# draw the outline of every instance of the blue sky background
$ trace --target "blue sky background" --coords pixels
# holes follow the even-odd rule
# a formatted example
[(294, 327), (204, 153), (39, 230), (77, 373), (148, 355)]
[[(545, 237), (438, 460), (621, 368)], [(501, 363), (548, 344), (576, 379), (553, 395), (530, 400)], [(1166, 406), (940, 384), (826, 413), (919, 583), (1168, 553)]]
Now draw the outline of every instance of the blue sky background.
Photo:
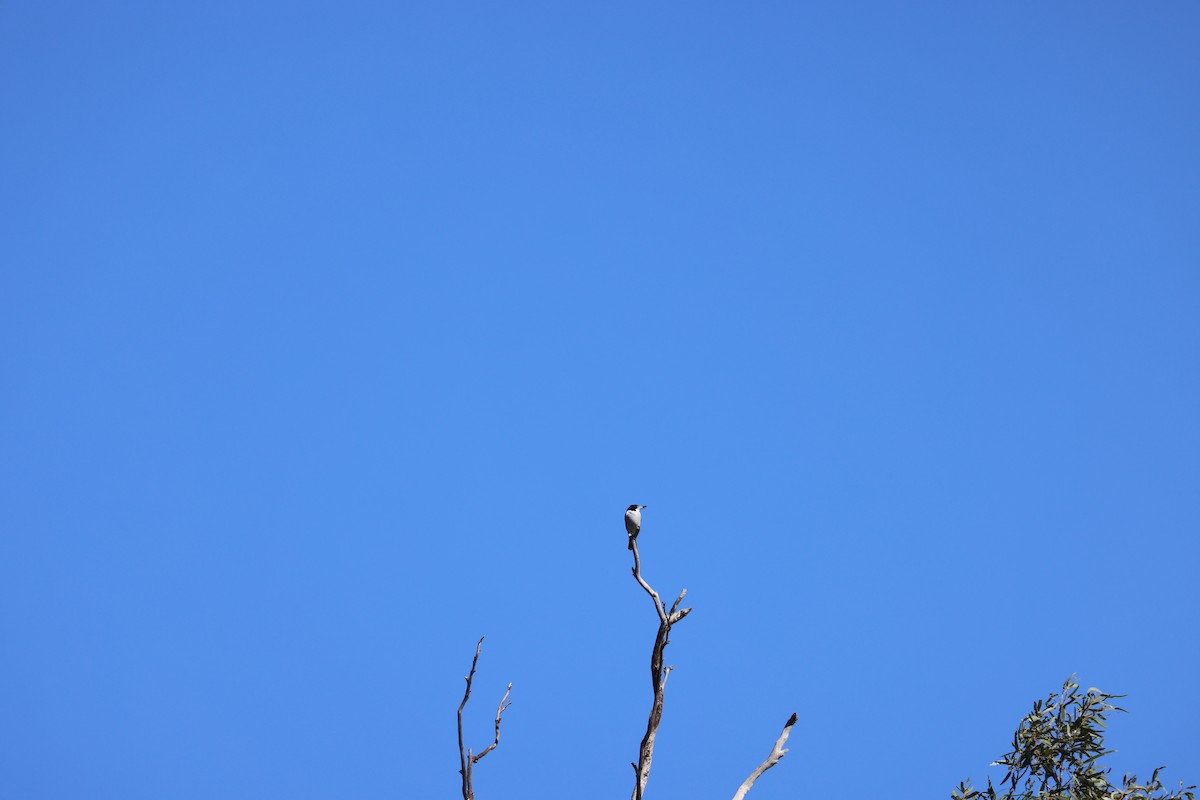
[(656, 616), (630, 574), (620, 513), (631, 502), (648, 504), (642, 547), (646, 578), (667, 596), (686, 585), (694, 613), (674, 631), (667, 705), (647, 798), (727, 797), (768, 751), (788, 713), (801, 712), (788, 758), (759, 782), (751, 797), (945, 797), (961, 777), (985, 778), (1025, 710), (1068, 676), (1131, 696), (1110, 734), (1116, 772), (1168, 765), (1167, 780), (1200, 781), (1197, 499), (1200, 495), (1200, 6), (1193, 3), (651, 4), (7, 2), (0, 4), (0, 798), (434, 798), (458, 793), (454, 715), (476, 638), (487, 635), (467, 726), (481, 747), (505, 682), (515, 683), (501, 745), (475, 772), (479, 797), (626, 797), (649, 703), (648, 661)]

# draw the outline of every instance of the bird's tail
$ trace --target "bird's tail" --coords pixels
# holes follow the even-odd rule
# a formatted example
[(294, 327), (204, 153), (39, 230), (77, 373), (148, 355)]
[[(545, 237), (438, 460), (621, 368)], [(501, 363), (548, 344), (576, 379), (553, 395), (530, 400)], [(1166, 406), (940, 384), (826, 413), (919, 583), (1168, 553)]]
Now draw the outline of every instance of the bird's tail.
[(634, 548), (634, 542), (636, 537), (630, 535), (627, 549), (631, 552)]

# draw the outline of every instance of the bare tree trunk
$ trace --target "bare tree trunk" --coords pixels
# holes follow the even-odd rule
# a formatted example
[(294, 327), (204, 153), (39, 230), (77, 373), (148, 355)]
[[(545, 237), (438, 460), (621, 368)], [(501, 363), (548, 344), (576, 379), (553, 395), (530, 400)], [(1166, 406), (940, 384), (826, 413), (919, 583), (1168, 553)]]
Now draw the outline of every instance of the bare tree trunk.
[(797, 714), (793, 713), (786, 723), (768, 758), (754, 770), (738, 789), (732, 800), (742, 800), (752, 787), (759, 777), (769, 769), (777, 764), (789, 750), (783, 748), (790, 734), (791, 729), (797, 721)]
[(672, 626), (690, 613), (691, 608), (678, 609), (687, 589), (682, 590), (668, 612), (657, 593), (642, 577), (640, 571), (640, 557), (635, 538), (631, 539), (630, 544), (634, 559), (633, 576), (652, 599), (659, 619), (659, 624), (651, 659), (651, 673), (653, 700), (645, 734), (641, 742), (638, 763), (631, 763), (635, 772), (635, 786), (632, 796), (632, 800), (642, 800), (650, 772), (656, 735), (662, 717), (665, 686), (671, 667), (663, 667), (663, 652), (669, 641), (669, 636)]
[(463, 800), (475, 800), (472, 783), (473, 767), (480, 760), (499, 745), (501, 714), (512, 704), (507, 701), (512, 688), (512, 682), (508, 684), (507, 689), (498, 706), (495, 718), (495, 740), (479, 753), (473, 755), (471, 749), (464, 749), (462, 722), (463, 711), (469, 699), (476, 667), (484, 637), (480, 637), (469, 674), (465, 677), (466, 687), (463, 699), (458, 709), (458, 741), (460, 753), (460, 773), (462, 777), (462, 790)]
[[(656, 737), (663, 715), (665, 687), (672, 666), (664, 666), (664, 650), (669, 643), (672, 627), (692, 612), (690, 607), (679, 609), (687, 590), (682, 590), (668, 610), (658, 594), (641, 575), (640, 555), (635, 538), (630, 537), (629, 546), (634, 558), (632, 574), (651, 599), (659, 620), (659, 624), (651, 656), (651, 684), (653, 699), (645, 733), (640, 744), (637, 762), (631, 762), (635, 775), (635, 784), (631, 800), (643, 800), (645, 790), (651, 769)], [(482, 636), (477, 645), (469, 674), (465, 677), (466, 687), (457, 717), (463, 800), (474, 800), (473, 781), (473, 766), (499, 745), (502, 713), (511, 705), (508, 700), (513, 686), (510, 682), (497, 708), (494, 723), (494, 741), (476, 755), (464, 745), (462, 720), (464, 711), (470, 696), (474, 677), (483, 642)], [(758, 779), (769, 769), (777, 764), (788, 751), (784, 746), (797, 719), (797, 715), (793, 713), (786, 723), (769, 756), (749, 776), (738, 789), (732, 800), (743, 800)]]

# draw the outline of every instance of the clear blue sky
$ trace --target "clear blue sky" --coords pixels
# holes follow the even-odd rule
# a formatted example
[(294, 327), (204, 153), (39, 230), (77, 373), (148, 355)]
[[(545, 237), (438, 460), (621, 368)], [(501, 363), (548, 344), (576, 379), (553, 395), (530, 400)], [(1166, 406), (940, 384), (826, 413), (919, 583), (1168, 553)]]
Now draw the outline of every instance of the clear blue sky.
[(0, 3), (0, 799), (436, 798), (458, 793), (454, 715), (476, 637), (488, 635), (468, 719), (470, 742), (485, 743), (504, 683), (515, 683), (501, 746), (476, 769), (479, 797), (626, 797), (649, 703), (648, 661), (656, 616), (630, 575), (621, 510), (643, 502), (645, 575), (665, 595), (687, 586), (694, 613), (674, 631), (666, 712), (647, 798), (727, 797), (767, 751), (789, 713), (801, 712), (788, 759), (761, 780), (751, 797), (945, 797), (961, 777), (984, 778), (1026, 708), (1068, 676), (1131, 696), (1111, 732), (1115, 766), (1200, 782), (1197, 565), (1200, 561), (1200, 6), (1189, 2), (790, 4), (636, 3)]

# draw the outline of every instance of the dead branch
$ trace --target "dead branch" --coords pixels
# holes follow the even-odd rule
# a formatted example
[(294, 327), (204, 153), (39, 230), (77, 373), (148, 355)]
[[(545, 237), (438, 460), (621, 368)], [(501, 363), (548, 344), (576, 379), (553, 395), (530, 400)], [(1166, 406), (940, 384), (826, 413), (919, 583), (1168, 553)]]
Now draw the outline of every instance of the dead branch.
[(633, 576), (652, 599), (659, 619), (659, 626), (651, 658), (651, 672), (653, 700), (646, 731), (640, 745), (638, 762), (633, 765), (635, 773), (635, 787), (632, 796), (633, 800), (641, 800), (649, 777), (656, 735), (662, 718), (665, 686), (671, 667), (663, 668), (663, 652), (669, 641), (671, 627), (690, 613), (691, 608), (678, 609), (686, 593), (686, 589), (682, 590), (668, 611), (656, 591), (642, 578), (640, 570), (640, 557), (635, 538), (630, 543), (634, 559)]
[(484, 637), (481, 637), (477, 646), (469, 674), (465, 677), (466, 687), (463, 699), (458, 709), (458, 741), (460, 753), (460, 774), (462, 778), (462, 790), (463, 800), (475, 800), (472, 783), (473, 766), (499, 745), (501, 715), (511, 704), (508, 700), (512, 687), (511, 681), (498, 706), (495, 718), (495, 734), (494, 741), (478, 754), (472, 754), (471, 748), (464, 749), (462, 722), (463, 711), (470, 696), (473, 680)]
[(797, 714), (793, 713), (786, 723), (780, 736), (775, 743), (771, 753), (749, 776), (733, 796), (733, 800), (742, 800), (752, 787), (759, 777), (769, 769), (777, 764), (788, 751), (783, 746), (789, 737), (791, 729), (797, 721)]

